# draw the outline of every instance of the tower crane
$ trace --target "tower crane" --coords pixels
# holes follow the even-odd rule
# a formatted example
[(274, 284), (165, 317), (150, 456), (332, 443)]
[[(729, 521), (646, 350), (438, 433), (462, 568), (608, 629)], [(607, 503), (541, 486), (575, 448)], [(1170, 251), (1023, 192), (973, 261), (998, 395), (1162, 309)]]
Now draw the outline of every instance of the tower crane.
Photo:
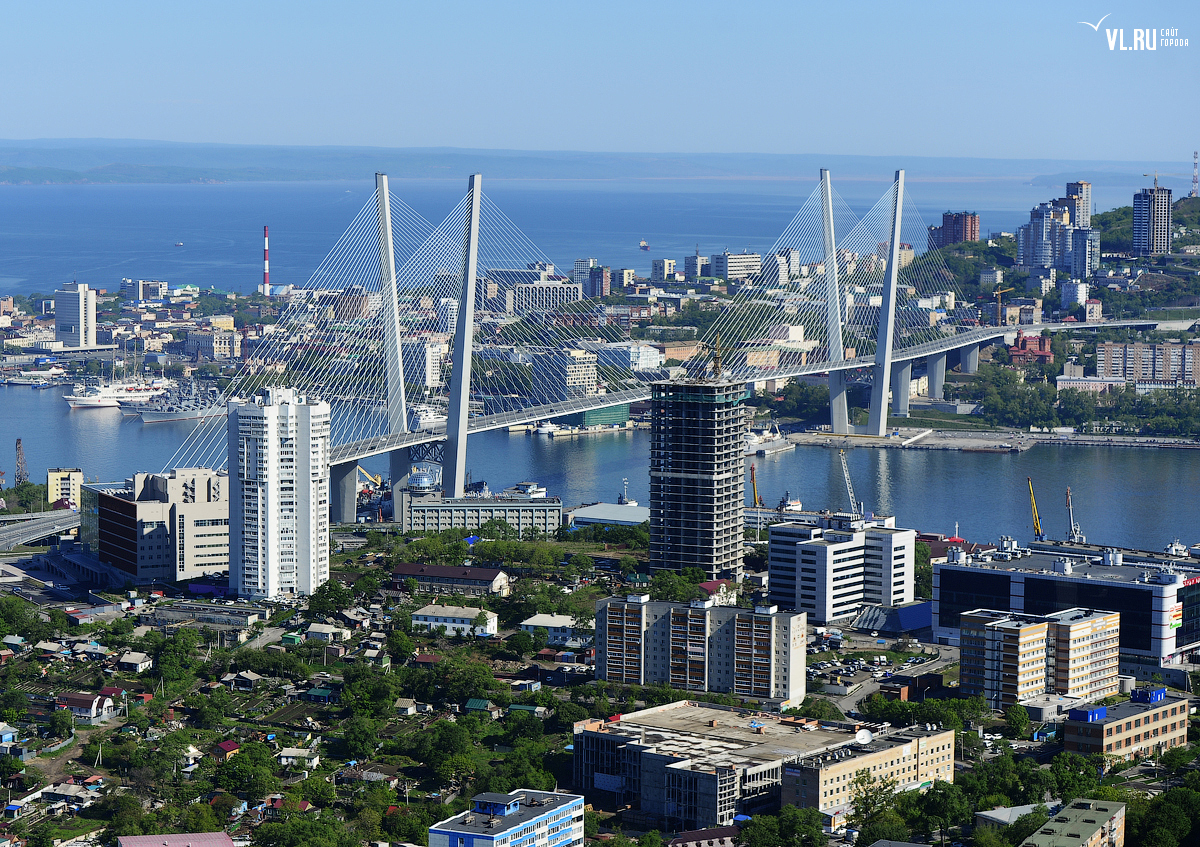
[(1004, 325), (1002, 313), (1002, 295), (1016, 289), (1011, 287), (1007, 288), (998, 288), (992, 293), (996, 300), (996, 325), (1000, 326)]
[(1086, 543), (1086, 538), (1081, 529), (1080, 525), (1075, 521), (1071, 493), (1069, 486), (1066, 491), (1066, 505), (1068, 516), (1068, 532), (1067, 541), (1071, 543), (1081, 544)]
[(1027, 478), (1031, 505), (1035, 540), (1040, 541), (1045, 541), (1045, 535), (1042, 530), (1031, 478)]
[(854, 492), (844, 450), (839, 450), (839, 455), (846, 488), (850, 503), (850, 512), (857, 517), (863, 514), (863, 509), (862, 504), (857, 501)]

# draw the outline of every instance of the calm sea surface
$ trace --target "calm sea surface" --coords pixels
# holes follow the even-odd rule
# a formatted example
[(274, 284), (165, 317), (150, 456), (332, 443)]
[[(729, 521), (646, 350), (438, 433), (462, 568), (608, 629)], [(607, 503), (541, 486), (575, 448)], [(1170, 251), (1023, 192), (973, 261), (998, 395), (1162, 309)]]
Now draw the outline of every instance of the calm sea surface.
[[(1026, 478), (1034, 477), (1043, 525), (1051, 537), (1064, 537), (1066, 525), (1065, 488), (1071, 486), (1077, 519), (1092, 542), (1159, 550), (1176, 537), (1188, 544), (1200, 542), (1200, 499), (1192, 495), (1200, 475), (1200, 451), (1039, 446), (1019, 455), (924, 451), (858, 449), (847, 452), (856, 494), (872, 511), (897, 514), (900, 525), (950, 534), (958, 522), (960, 534), (973, 540), (995, 540), (1004, 533), (1026, 541), (1032, 537)], [(137, 471), (159, 471), (170, 463), (178, 445), (197, 425), (181, 422), (144, 425), (116, 409), (70, 410), (59, 391), (0, 386), (0, 466), (12, 480), (15, 439), (22, 438), (30, 473), (38, 478), (50, 466), (82, 467), (88, 480), (119, 481)], [(473, 436), (468, 447), (468, 466), (475, 480), (486, 480), (494, 491), (525, 479), (538, 481), (569, 505), (602, 500), (613, 503), (627, 478), (630, 496), (648, 504), (649, 434), (643, 431), (565, 440), (496, 431)], [(787, 492), (811, 508), (845, 508), (846, 496), (837, 454), (821, 447), (807, 447), (755, 460), (760, 496), (772, 507)], [(363, 463), (372, 471), (387, 473), (385, 457)]]
[[(249, 292), (261, 279), (261, 226), (272, 229), (272, 282), (303, 284), (374, 189), (365, 182), (112, 186), (0, 186), (0, 293), (46, 292), (72, 278), (111, 290), (127, 275)], [(1071, 485), (1078, 519), (1091, 541), (1157, 549), (1177, 537), (1188, 544), (1200, 541), (1200, 452), (1040, 446), (1022, 455), (859, 449), (848, 454), (856, 492), (871, 510), (895, 513), (903, 526), (950, 533), (958, 521), (960, 534), (988, 541), (1006, 533), (1028, 541), (1032, 533), (1025, 478), (1035, 478), (1044, 524), (1053, 538), (1065, 532), (1064, 492)], [(582, 256), (647, 273), (652, 258), (729, 250), (769, 248), (816, 184), (797, 182), (558, 182), (490, 181), (484, 190), (545, 253), (564, 268)], [(79, 466), (89, 479), (120, 480), (136, 471), (159, 471), (196, 425), (180, 422), (145, 425), (112, 409), (70, 411), (59, 391), (0, 386), (0, 468), (13, 480), (15, 440), (22, 438), (31, 474), (40, 479), (49, 466)], [(473, 437), (467, 451), (470, 470), (495, 490), (525, 479), (538, 480), (568, 504), (615, 499), (626, 477), (631, 497), (648, 500), (648, 433), (641, 432), (568, 440), (493, 432)], [(908, 192), (930, 224), (946, 209), (976, 209), (984, 231), (1013, 228), (1026, 219), (1031, 205), (1050, 196), (1046, 189), (1015, 183), (920, 183), (911, 172)], [(845, 495), (837, 456), (824, 448), (807, 448), (757, 460), (760, 495), (771, 506), (787, 491), (810, 507), (844, 507)], [(461, 197), (465, 180), (415, 181), (392, 178), (393, 191), (433, 223), (439, 222)], [(886, 188), (887, 173), (877, 182), (834, 183), (856, 213), (869, 208)], [(1095, 189), (1100, 209), (1127, 201)], [(636, 249), (643, 237), (653, 246), (649, 254)], [(386, 471), (383, 460), (368, 466)]]

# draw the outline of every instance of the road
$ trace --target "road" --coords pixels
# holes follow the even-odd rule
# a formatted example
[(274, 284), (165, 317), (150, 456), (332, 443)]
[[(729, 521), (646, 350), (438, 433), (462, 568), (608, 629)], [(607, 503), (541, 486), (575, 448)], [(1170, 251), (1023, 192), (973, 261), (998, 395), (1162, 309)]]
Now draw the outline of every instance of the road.
[(33, 519), (9, 524), (0, 529), (0, 550), (10, 550), (17, 545), (26, 544), (79, 527), (80, 523), (80, 513), (67, 510), (59, 510)]
[(261, 649), (269, 644), (280, 640), (287, 628), (282, 627), (267, 627), (260, 635), (248, 641), (244, 646), (250, 648), (257, 649)]

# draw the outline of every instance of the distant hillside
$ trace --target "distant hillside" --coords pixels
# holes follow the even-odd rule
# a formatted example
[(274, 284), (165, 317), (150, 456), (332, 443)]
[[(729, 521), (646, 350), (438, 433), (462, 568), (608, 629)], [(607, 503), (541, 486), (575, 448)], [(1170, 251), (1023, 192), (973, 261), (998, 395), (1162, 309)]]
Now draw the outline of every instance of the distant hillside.
[(544, 151), (450, 148), (317, 147), (183, 143), (135, 140), (87, 139), (0, 140), (0, 183), (212, 182), (368, 179), (377, 170), (407, 179), (447, 179), (482, 170), (492, 178), (540, 180), (681, 179), (735, 180), (756, 179), (800, 180), (815, 182), (819, 168), (830, 168), (837, 179), (887, 183), (897, 164), (904, 164), (913, 176), (940, 181), (999, 180), (1014, 184), (1043, 184), (1053, 173), (1056, 186), (1064, 180), (1059, 175), (1106, 184), (1123, 184), (1150, 167), (1173, 168), (1171, 163), (1033, 159), (1021, 160), (897, 155), (854, 156), (816, 152), (794, 154)]
[(1100, 232), (1101, 252), (1129, 252), (1132, 248), (1132, 228), (1133, 206), (1124, 206), (1102, 213), (1092, 215), (1091, 219), (1092, 227)]
[[(1128, 252), (1132, 250), (1132, 228), (1133, 206), (1125, 206), (1092, 216), (1092, 226), (1100, 231), (1102, 252)], [(1174, 202), (1172, 211), (1173, 223), (1178, 226), (1183, 226), (1191, 230), (1200, 229), (1200, 198), (1192, 198), (1184, 197)], [(1200, 237), (1190, 235), (1175, 242), (1176, 248), (1188, 244), (1200, 243)]]

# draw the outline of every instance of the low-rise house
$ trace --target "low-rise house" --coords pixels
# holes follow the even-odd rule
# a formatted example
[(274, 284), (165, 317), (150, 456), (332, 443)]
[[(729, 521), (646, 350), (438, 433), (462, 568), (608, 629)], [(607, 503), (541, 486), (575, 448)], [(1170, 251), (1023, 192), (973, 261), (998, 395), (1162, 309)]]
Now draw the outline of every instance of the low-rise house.
[(95, 694), (90, 694), (79, 692), (65, 692), (58, 695), (55, 704), (60, 708), (68, 709), (77, 719), (97, 722), (106, 720), (114, 714), (115, 710), (112, 698)]
[[(735, 826), (726, 826), (694, 831), (682, 832), (668, 842), (667, 847), (735, 847), (741, 827)], [(900, 842), (889, 842), (893, 844), (900, 844)]]
[(698, 587), (704, 595), (704, 599), (711, 599), (716, 606), (737, 606), (738, 597), (735, 583), (728, 579), (719, 579), (700, 583)]
[(511, 593), (511, 580), (508, 574), (500, 569), (480, 567), (462, 566), (458, 567), (431, 565), (416, 563), (399, 563), (393, 572), (393, 589), (404, 592), (408, 579), (416, 580), (419, 593), (436, 594), (459, 594), (471, 596), (486, 596), (490, 595), (506, 597)]
[(350, 636), (350, 632), (343, 628), (328, 624), (311, 623), (306, 631), (306, 639), (313, 639), (334, 642), (348, 640)]
[(96, 642), (79, 643), (71, 648), (71, 654), (73, 658), (83, 661), (88, 660), (102, 661), (108, 658), (109, 654), (109, 650)]
[(362, 652), (362, 657), (364, 662), (386, 669), (391, 667), (391, 656), (384, 651), (376, 649), (367, 649)]
[(99, 792), (87, 786), (70, 783), (58, 783), (42, 789), (41, 799), (49, 803), (62, 802), (81, 807), (86, 807), (97, 801), (102, 796)]
[(513, 704), (508, 707), (508, 714), (511, 715), (518, 712), (522, 712), (530, 714), (539, 720), (543, 720), (553, 715), (553, 711), (543, 706), (533, 705)]
[(430, 604), (416, 611), (412, 616), (413, 629), (432, 631), (445, 626), (446, 633), (455, 635), (470, 634), (478, 636), (492, 636), (498, 634), (498, 616), (492, 611), (469, 607), (448, 606), (437, 604)]
[(281, 639), (281, 643), (285, 646), (295, 646), (300, 644), (304, 639), (300, 633), (296, 632), (297, 633), (284, 633)]
[(468, 714), (474, 714), (486, 717), (493, 720), (499, 719), (504, 714), (504, 710), (500, 707), (488, 700), (480, 698), (471, 698), (466, 703), (463, 710)]
[(334, 703), (338, 702), (338, 695), (333, 689), (324, 687), (314, 687), (300, 694), (300, 699), (309, 702), (325, 704)]
[(314, 769), (319, 765), (320, 759), (318, 751), (301, 748), (284, 747), (277, 753), (277, 758), (281, 766), (286, 768), (299, 767), (308, 770)]
[(443, 657), (435, 654), (417, 654), (408, 662), (412, 666), (423, 669), (430, 669), (434, 667), (443, 660)]
[(415, 700), (410, 698), (398, 698), (394, 705), (397, 715), (402, 716), (408, 716), (415, 715), (417, 711), (417, 705)]
[(519, 623), (520, 629), (525, 632), (533, 634), (538, 628), (545, 629), (548, 635), (547, 644), (564, 645), (575, 638), (574, 621), (571, 616), (558, 614), (536, 614)]
[(19, 731), (5, 722), (0, 722), (0, 744), (10, 744), (15, 742)]
[(384, 784), (395, 790), (399, 783), (399, 769), (394, 766), (369, 762), (345, 769), (339, 773), (338, 778), (340, 782), (364, 782)]
[(213, 758), (219, 761), (227, 761), (239, 752), (240, 748), (240, 744), (232, 739), (228, 739), (217, 744), (214, 748), (211, 754)]
[(135, 673), (141, 673), (153, 668), (153, 659), (145, 653), (142, 652), (130, 651), (121, 656), (118, 662), (118, 669), (124, 672)]
[(232, 690), (249, 691), (253, 691), (258, 683), (262, 681), (264, 677), (252, 671), (243, 671), (236, 673), (227, 673), (221, 679), (222, 684), (226, 685)]
[(0, 643), (2, 643), (8, 648), (16, 652), (23, 651), (26, 647), (26, 643), (24, 638), (18, 635), (9, 635), (0, 639)]

